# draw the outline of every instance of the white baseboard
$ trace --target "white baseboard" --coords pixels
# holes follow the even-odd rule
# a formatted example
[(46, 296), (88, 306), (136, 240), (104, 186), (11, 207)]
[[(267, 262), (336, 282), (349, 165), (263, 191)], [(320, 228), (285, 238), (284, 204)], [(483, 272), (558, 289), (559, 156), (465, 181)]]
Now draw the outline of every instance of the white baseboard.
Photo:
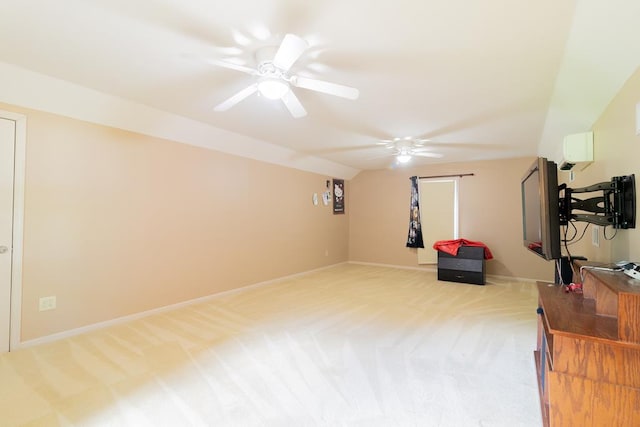
[[(429, 266), (425, 267), (420, 267), (397, 265), (379, 263), (375, 263), (355, 261), (348, 261), (349, 264), (363, 265), (384, 267), (401, 269), (410, 270), (427, 271), (432, 272), (437, 272), (437, 265), (433, 264), (429, 264)], [(524, 278), (491, 274), (487, 274), (487, 279), (496, 279), (519, 282), (530, 282), (534, 283), (540, 279), (536, 279)]]
[[(437, 272), (437, 266), (418, 267), (354, 261), (346, 261), (302, 272), (225, 291), (153, 309), (85, 326), (25, 341), (20, 342), (11, 350), (18, 350), (34, 346), (48, 343), (93, 331), (117, 325), (153, 315), (162, 313), (178, 309), (187, 306), (205, 302), (218, 298), (281, 282), (281, 281), (298, 277), (346, 264), (362, 265), (409, 270), (414, 270), (430, 272)], [(518, 278), (514, 277), (493, 275), (487, 275), (488, 278), (492, 278), (512, 281), (535, 282), (535, 279)]]
[(19, 342), (12, 350), (19, 350), (34, 346), (48, 343), (93, 331), (117, 325), (153, 315), (163, 313), (181, 308), (187, 306), (205, 302), (218, 298), (277, 283), (282, 281), (306, 275), (347, 263), (347, 261), (294, 274), (225, 291), (157, 308), (101, 322), (33, 339)]
[(396, 265), (379, 263), (375, 263), (355, 261), (348, 261), (348, 264), (363, 265), (383, 267), (410, 270), (437, 272), (437, 267), (434, 265), (430, 265), (426, 267), (416, 267), (412, 266)]

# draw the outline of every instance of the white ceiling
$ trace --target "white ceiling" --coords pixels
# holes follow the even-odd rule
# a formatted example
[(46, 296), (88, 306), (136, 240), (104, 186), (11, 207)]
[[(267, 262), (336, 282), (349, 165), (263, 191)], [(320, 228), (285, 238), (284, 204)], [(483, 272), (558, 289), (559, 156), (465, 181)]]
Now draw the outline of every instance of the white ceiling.
[[(443, 154), (442, 159), (416, 158), (413, 163), (454, 162), (555, 153), (564, 134), (587, 130), (640, 62), (640, 24), (640, 2), (619, 0), (485, 0), (479, 3), (467, 0), (322, 1), (270, 0), (213, 1), (209, 0), (25, 0), (4, 2), (0, 16), (0, 78), (18, 80), (18, 84), (0, 90), (0, 101), (49, 110), (72, 116), (89, 110), (87, 96), (104, 108), (107, 98), (150, 114), (143, 125), (129, 125), (136, 117), (119, 124), (114, 111), (97, 111), (87, 119), (181, 140), (150, 116), (171, 117), (197, 130), (219, 129), (213, 148), (241, 154), (241, 146), (251, 140), (251, 157), (259, 157), (256, 143), (281, 156), (277, 162), (351, 178), (358, 170), (395, 167), (387, 149), (375, 143), (380, 139), (410, 136), (431, 139), (433, 151)], [(213, 112), (213, 107), (252, 82), (252, 76), (212, 65), (207, 60), (234, 57), (251, 63), (255, 49), (266, 44), (278, 45), (285, 32), (304, 37), (312, 46), (292, 68), (294, 73), (359, 88), (360, 99), (353, 101), (300, 89), (294, 89), (309, 115), (295, 120), (279, 102), (253, 95), (226, 112)], [(48, 100), (62, 83), (50, 77), (93, 90), (75, 98), (69, 85), (65, 91), (66, 107)]]

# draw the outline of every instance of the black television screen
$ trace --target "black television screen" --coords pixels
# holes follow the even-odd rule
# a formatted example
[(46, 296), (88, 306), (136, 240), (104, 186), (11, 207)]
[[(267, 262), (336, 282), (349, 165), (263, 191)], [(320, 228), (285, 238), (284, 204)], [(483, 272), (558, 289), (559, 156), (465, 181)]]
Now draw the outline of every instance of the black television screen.
[(540, 157), (528, 169), (521, 182), (523, 233), (523, 242), (525, 247), (537, 255), (548, 260), (559, 259), (561, 254), (559, 206), (559, 194), (557, 174), (557, 167), (555, 163), (544, 158)]

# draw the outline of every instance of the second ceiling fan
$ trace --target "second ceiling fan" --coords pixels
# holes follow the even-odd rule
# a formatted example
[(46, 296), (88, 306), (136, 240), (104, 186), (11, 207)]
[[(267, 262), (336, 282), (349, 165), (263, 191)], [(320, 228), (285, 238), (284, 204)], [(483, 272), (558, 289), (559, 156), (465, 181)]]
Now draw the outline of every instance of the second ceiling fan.
[(397, 138), (380, 140), (377, 145), (383, 145), (388, 149), (392, 150), (393, 154), (399, 163), (407, 163), (413, 156), (435, 158), (443, 158), (442, 154), (431, 152), (424, 144), (431, 141), (427, 139), (419, 139), (411, 137), (403, 137), (405, 138), (395, 137)]
[(296, 75), (289, 74), (289, 70), (309, 47), (306, 41), (300, 37), (293, 34), (287, 34), (274, 54), (274, 48), (265, 47), (260, 49), (256, 52), (256, 68), (220, 60), (212, 60), (211, 64), (243, 72), (256, 77), (256, 81), (252, 84), (233, 95), (215, 107), (214, 111), (226, 111), (249, 96), (257, 92), (270, 99), (281, 100), (294, 118), (304, 117), (307, 113), (290, 86), (297, 87), (354, 100), (360, 95), (358, 89), (351, 87)]

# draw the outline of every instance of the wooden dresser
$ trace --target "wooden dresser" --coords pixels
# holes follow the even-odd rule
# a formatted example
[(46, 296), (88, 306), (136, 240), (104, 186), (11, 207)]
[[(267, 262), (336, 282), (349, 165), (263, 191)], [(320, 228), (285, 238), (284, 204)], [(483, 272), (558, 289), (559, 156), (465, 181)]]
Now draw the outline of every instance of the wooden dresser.
[(483, 247), (473, 246), (461, 246), (456, 256), (447, 253), (442, 251), (438, 251), (438, 280), (484, 285), (486, 280), (485, 259), (485, 251)]
[(640, 426), (640, 281), (631, 278), (620, 272), (588, 270), (589, 262), (574, 262), (574, 283), (580, 280), (580, 266), (585, 265), (582, 274), (584, 278), (582, 294), (565, 292), (564, 286), (538, 282), (539, 302), (539, 317), (537, 347), (535, 355), (543, 419), (545, 426), (607, 426)]

